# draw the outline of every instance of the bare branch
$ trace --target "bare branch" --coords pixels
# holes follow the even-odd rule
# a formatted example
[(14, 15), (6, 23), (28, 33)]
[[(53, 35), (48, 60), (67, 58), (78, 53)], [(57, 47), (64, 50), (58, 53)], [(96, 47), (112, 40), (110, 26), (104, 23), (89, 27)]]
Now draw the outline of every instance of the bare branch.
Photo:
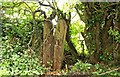
[(104, 75), (110, 73), (114, 71), (120, 70), (120, 66), (119, 68), (116, 68), (112, 70), (99, 74), (100, 75)]
[(84, 19), (82, 18), (80, 13), (77, 7), (75, 5), (75, 8), (81, 20), (84, 21)]
[(44, 4), (40, 2), (39, 1), (39, 5), (43, 6), (52, 7), (50, 8), (54, 9), (56, 8), (50, 5)]
[(41, 10), (37, 10), (33, 12), (33, 19), (35, 19), (35, 15), (37, 12), (41, 12), (40, 13), (41, 16), (43, 13), (45, 20), (47, 17), (45, 11)]
[(25, 5), (31, 10), (32, 14), (33, 12), (29, 5), (25, 2), (22, 2), (26, 4)]

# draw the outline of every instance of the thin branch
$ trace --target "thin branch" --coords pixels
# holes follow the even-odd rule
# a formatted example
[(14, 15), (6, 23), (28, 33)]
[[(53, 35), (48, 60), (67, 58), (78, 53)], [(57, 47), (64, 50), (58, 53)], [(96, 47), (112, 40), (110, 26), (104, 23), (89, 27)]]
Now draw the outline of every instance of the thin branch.
[(32, 14), (33, 12), (29, 5), (25, 2), (24, 1), (25, 5), (31, 10)]
[(84, 21), (84, 19), (82, 18), (80, 13), (76, 6), (75, 7), (75, 8), (81, 20)]
[(19, 15), (22, 9), (23, 10), (25, 11), (23, 12), (27, 12), (31, 13), (31, 11), (30, 10), (21, 8), (20, 10), (19, 8)]
[(76, 17), (77, 14), (75, 14), (72, 18), (72, 19)]
[(39, 5), (43, 6), (52, 7), (50, 8), (54, 9), (56, 8), (50, 5), (44, 4), (40, 2), (39, 1)]
[(55, 0), (52, 0), (52, 3), (55, 8)]
[(35, 15), (37, 12), (41, 12), (40, 13), (41, 16), (43, 13), (45, 20), (47, 17), (45, 11), (41, 10), (37, 10), (33, 12), (33, 19), (35, 19)]
[(120, 67), (118, 68), (116, 68), (112, 70), (99, 74), (100, 75), (104, 75), (110, 73), (114, 71), (116, 71), (120, 69)]
[(115, 2), (117, 3), (112, 3), (105, 7), (106, 8), (118, 5), (120, 4), (120, 2)]

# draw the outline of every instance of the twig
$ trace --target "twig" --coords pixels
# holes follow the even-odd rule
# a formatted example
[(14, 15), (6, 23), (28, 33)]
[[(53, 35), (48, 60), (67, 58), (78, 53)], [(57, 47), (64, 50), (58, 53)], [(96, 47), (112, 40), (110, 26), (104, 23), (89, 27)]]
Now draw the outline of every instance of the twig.
[(39, 3), (40, 5), (45, 6), (52, 7), (50, 8), (54, 9), (56, 8), (50, 5), (44, 4), (40, 2)]
[(24, 1), (25, 5), (31, 10), (32, 14), (33, 12), (29, 5), (25, 2)]
[(37, 10), (33, 12), (33, 18), (35, 21), (35, 14), (38, 12), (40, 12), (40, 15), (44, 14), (44, 18), (46, 19), (47, 17), (45, 11), (41, 10)]
[(116, 68), (112, 70), (99, 74), (100, 75), (104, 75), (114, 71), (116, 71), (120, 69), (120, 67), (118, 68)]
[(78, 14), (81, 20), (84, 21), (84, 19), (82, 18), (80, 13), (78, 9), (77, 10), (77, 6), (75, 6), (76, 11)]

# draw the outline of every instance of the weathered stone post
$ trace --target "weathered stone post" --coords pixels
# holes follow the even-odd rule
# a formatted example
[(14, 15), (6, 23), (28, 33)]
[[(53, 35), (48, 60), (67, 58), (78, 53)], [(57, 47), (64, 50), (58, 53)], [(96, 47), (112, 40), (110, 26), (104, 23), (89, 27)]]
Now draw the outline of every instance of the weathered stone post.
[(53, 69), (56, 70), (62, 69), (61, 68), (64, 57), (64, 44), (66, 36), (67, 27), (66, 23), (64, 19), (60, 19), (58, 22), (58, 23), (55, 30), (54, 35), (53, 34), (54, 27), (53, 26), (52, 22), (47, 20), (47, 21), (44, 22), (44, 26), (43, 41), (43, 64), (46, 66), (50, 66), (49, 63), (53, 65)]
[(61, 67), (64, 57), (64, 44), (66, 36), (67, 27), (66, 23), (64, 19), (60, 19), (58, 22), (57, 26), (56, 27), (54, 38), (55, 43), (54, 46), (54, 61), (53, 59), (54, 63), (53, 64), (53, 68), (54, 70), (61, 69)]
[(54, 47), (53, 49), (54, 44), (53, 40), (54, 42), (53, 35), (53, 25), (51, 21), (49, 20), (45, 20), (44, 23), (44, 27), (43, 31), (44, 29), (43, 34), (43, 56), (42, 61), (43, 59), (43, 64), (46, 66), (50, 66), (49, 63), (50, 65), (53, 61), (53, 57), (54, 53), (53, 55), (54, 49), (53, 51)]

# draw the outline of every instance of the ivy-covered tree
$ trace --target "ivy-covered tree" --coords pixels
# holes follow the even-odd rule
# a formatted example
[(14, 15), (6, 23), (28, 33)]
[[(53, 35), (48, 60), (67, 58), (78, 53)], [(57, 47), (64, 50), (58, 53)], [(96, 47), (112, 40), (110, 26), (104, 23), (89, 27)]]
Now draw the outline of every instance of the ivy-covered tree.
[[(108, 63), (110, 62), (108, 61), (115, 61), (112, 63), (119, 63), (120, 55), (120, 33), (119, 35), (120, 31), (120, 2), (114, 2), (116, 3), (108, 2), (82, 2), (82, 4), (76, 4), (76, 6), (75, 8), (80, 17), (85, 23), (85, 25), (86, 25), (83, 33), (82, 34), (85, 40), (86, 45), (89, 52), (91, 53), (90, 58), (90, 62), (95, 63), (99, 61), (104, 61)], [(80, 10), (84, 11), (83, 12), (83, 14), (80, 13)]]

